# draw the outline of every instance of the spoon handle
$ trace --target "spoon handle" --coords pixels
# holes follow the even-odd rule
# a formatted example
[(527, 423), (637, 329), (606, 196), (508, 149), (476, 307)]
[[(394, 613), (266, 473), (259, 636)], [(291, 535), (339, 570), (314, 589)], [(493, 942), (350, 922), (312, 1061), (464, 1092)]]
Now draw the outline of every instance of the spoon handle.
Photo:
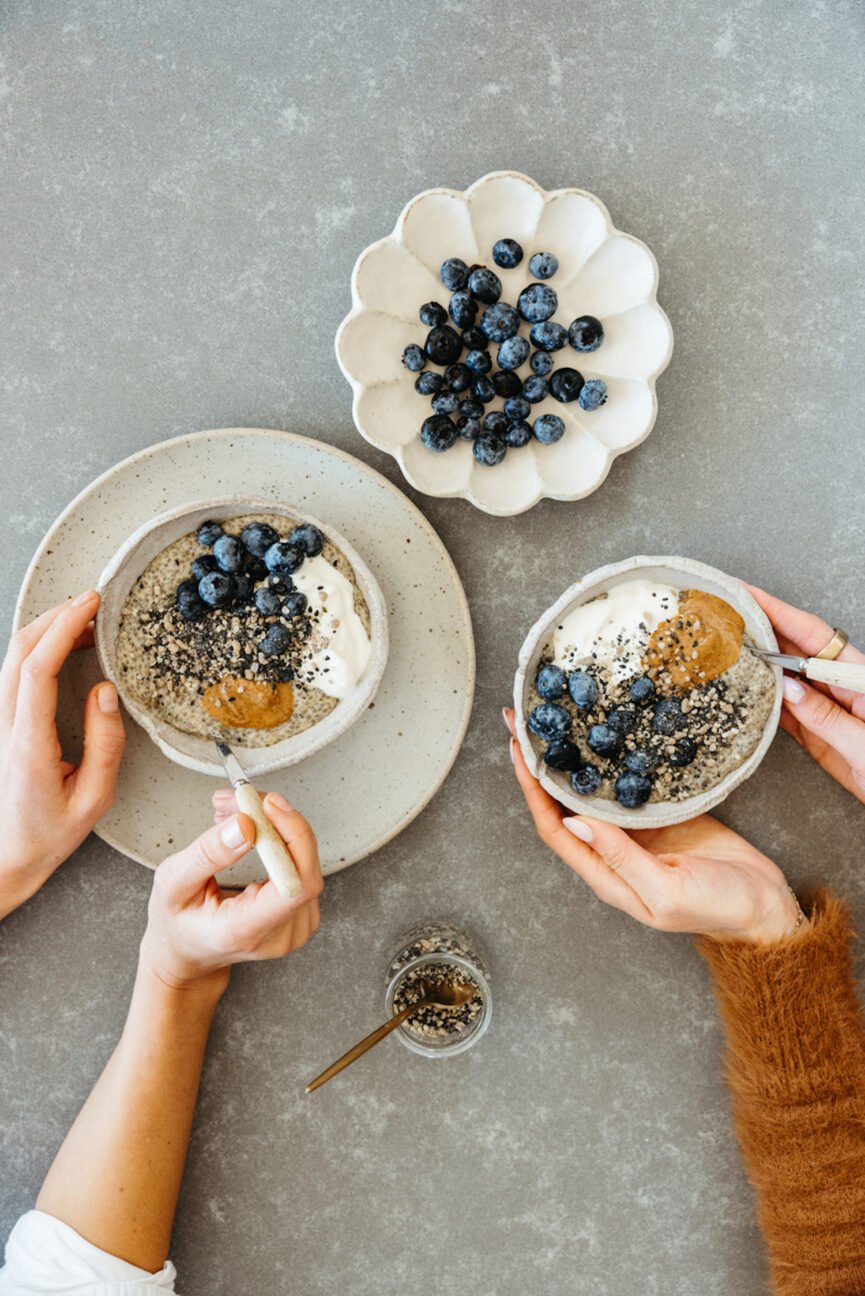
[(428, 1001), (422, 1000), (404, 1009), (355, 1045), (317, 1077), (307, 1086), (306, 1092), (311, 1093), (347, 1067), (388, 1035), (410, 1016), (426, 1005)]
[(829, 661), (810, 657), (806, 662), (805, 674), (807, 678), (834, 687), (844, 688), (857, 693), (865, 693), (865, 666), (854, 663), (833, 660)]

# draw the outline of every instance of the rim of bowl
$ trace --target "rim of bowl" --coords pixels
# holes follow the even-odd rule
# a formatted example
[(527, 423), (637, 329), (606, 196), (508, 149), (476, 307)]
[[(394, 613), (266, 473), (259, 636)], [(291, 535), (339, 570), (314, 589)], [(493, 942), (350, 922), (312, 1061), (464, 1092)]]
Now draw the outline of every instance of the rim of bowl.
[(238, 495), (195, 501), (165, 511), (136, 529), (116, 551), (101, 573), (96, 587), (104, 604), (105, 593), (132, 562), (134, 573), (115, 617), (106, 619), (101, 607), (95, 623), (94, 644), (103, 676), (115, 684), (125, 709), (170, 760), (194, 771), (222, 778), (226, 776), (220, 761), (200, 758), (170, 740), (173, 734), (181, 741), (199, 736), (189, 735), (157, 717), (128, 694), (114, 667), (114, 651), (121, 612), (129, 592), (154, 556), (136, 567), (133, 561), (144, 541), (160, 529), (197, 514), (223, 513), (221, 520), (256, 512), (280, 515), (317, 526), (349, 561), (370, 614), (371, 653), (367, 669), (356, 688), (320, 721), (305, 730), (270, 746), (248, 748), (238, 741), (229, 741), (249, 777), (256, 777), (296, 764), (323, 749), (348, 729), (373, 700), (387, 663), (389, 642), (386, 603), (378, 582), (363, 558), (340, 532), (300, 507), (256, 496)]
[(560, 782), (546, 767), (534, 747), (526, 725), (526, 700), (541, 650), (546, 644), (552, 626), (561, 616), (606, 590), (602, 588), (617, 577), (630, 578), (652, 569), (665, 569), (688, 579), (679, 586), (684, 589), (702, 580), (716, 586), (746, 621), (746, 631), (758, 647), (778, 652), (777, 640), (768, 618), (743, 584), (723, 571), (698, 561), (678, 556), (636, 556), (597, 568), (569, 587), (551, 607), (546, 610), (529, 631), (520, 650), (514, 681), (515, 726), (520, 747), (529, 769), (549, 794), (574, 811), (630, 829), (663, 827), (689, 820), (717, 806), (758, 768), (776, 733), (781, 707), (781, 668), (772, 665), (775, 687), (774, 703), (757, 746), (744, 761), (710, 789), (680, 801), (649, 802), (639, 810), (629, 811), (614, 801), (595, 796), (579, 796), (571, 790), (563, 776)]

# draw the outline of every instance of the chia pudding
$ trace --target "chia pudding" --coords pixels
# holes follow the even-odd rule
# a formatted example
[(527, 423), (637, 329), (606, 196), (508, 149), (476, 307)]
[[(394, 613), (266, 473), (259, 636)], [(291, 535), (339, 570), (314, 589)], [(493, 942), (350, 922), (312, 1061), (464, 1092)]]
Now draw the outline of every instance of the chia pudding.
[(222, 737), (250, 747), (267, 747), (317, 725), (356, 687), (370, 657), (370, 614), (347, 556), (316, 528), (281, 515), (256, 512), (219, 523), (209, 522), (167, 546), (150, 562), (129, 593), (122, 610), (116, 646), (116, 663), (123, 689), (142, 706), (183, 732), (204, 737)]
[(487, 1026), (491, 1012), (489, 973), (484, 958), (473, 939), (466, 933), (449, 924), (429, 922), (415, 928), (401, 939), (400, 948), (388, 966), (386, 1002), (388, 1012), (395, 1014), (423, 999), (425, 987), (467, 985), (476, 991), (464, 1003), (453, 1006), (429, 1006), (410, 1016), (399, 1029), (407, 1043), (416, 1051), (428, 1052), (461, 1051), (477, 1038)]
[(775, 683), (771, 667), (750, 648), (742, 617), (724, 600), (700, 590), (682, 590), (644, 580), (630, 580), (573, 610), (557, 625), (543, 651), (529, 698), (528, 730), (541, 747), (546, 765), (580, 794), (597, 796), (636, 810), (646, 802), (682, 801), (711, 789), (742, 764), (758, 746), (774, 705)]

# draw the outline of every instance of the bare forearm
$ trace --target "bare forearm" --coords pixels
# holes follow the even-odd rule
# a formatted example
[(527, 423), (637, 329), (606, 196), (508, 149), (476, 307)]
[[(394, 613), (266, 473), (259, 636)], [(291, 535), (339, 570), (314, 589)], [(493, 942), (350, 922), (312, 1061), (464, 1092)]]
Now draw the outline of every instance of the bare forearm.
[(143, 1269), (157, 1271), (166, 1260), (210, 1024), (228, 977), (212, 980), (193, 990), (169, 987), (152, 971), (143, 953), (127, 1020), (120, 1042), (65, 1140), (47, 1176), (36, 1207), (64, 1221), (94, 1245)]

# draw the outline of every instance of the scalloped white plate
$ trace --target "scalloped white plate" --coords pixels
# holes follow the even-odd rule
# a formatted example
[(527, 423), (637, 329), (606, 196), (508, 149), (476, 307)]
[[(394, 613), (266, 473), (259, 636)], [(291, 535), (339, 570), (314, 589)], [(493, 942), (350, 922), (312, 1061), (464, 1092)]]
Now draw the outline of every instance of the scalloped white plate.
[[(406, 205), (392, 234), (369, 246), (358, 258), (352, 275), (352, 308), (336, 334), (337, 361), (353, 389), (353, 420), (367, 441), (395, 457), (409, 483), (428, 495), (465, 498), (487, 513), (506, 517), (526, 510), (543, 498), (574, 500), (588, 496), (602, 484), (615, 457), (641, 443), (651, 432), (657, 412), (655, 381), (671, 359), (673, 341), (671, 325), (657, 301), (658, 268), (653, 254), (642, 242), (615, 229), (604, 205), (595, 196), (575, 188), (546, 192), (529, 177), (509, 170), (486, 175), (464, 192), (440, 188), (423, 192)], [(426, 331), (417, 312), (425, 301), (449, 299), (437, 272), (447, 256), (492, 266), (504, 284), (503, 299), (515, 302), (520, 289), (530, 281), (528, 258), (541, 250), (554, 252), (561, 265), (551, 282), (560, 300), (555, 319), (564, 324), (587, 312), (602, 319), (606, 336), (598, 351), (583, 356), (567, 348), (554, 354), (589, 377), (602, 377), (609, 391), (606, 404), (591, 414), (549, 398), (533, 406), (532, 419), (545, 411), (563, 417), (567, 431), (560, 441), (548, 447), (535, 441), (509, 452), (501, 465), (486, 468), (475, 461), (470, 443), (460, 440), (444, 454), (430, 451), (420, 442), (419, 427), (430, 412), (429, 399), (414, 391), (414, 376), (402, 366), (402, 352), (410, 342), (422, 343)], [(513, 271), (492, 265), (491, 248), (502, 237), (515, 237), (524, 247), (524, 261)]]

